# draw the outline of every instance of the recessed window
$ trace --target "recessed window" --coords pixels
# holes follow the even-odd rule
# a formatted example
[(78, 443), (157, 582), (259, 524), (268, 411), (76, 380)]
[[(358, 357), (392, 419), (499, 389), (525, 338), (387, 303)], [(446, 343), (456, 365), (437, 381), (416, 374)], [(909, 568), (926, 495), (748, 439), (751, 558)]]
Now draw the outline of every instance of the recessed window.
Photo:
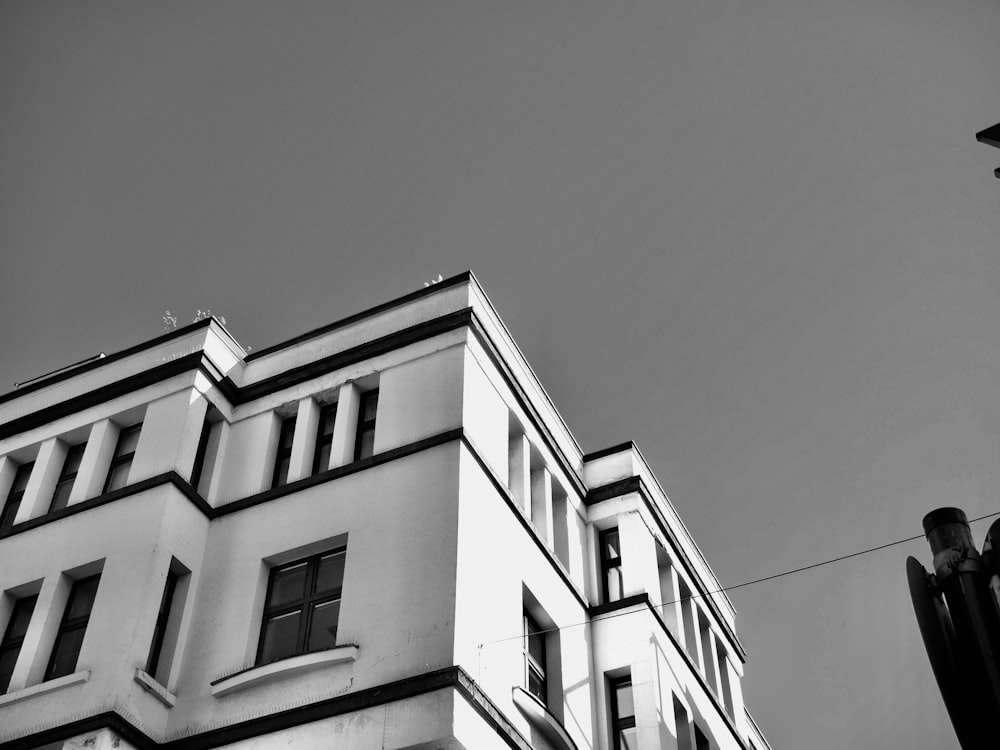
[(674, 694), (673, 699), (674, 719), (678, 750), (692, 750), (692, 742), (690, 722), (690, 718), (687, 710), (684, 706)]
[(20, 650), (37, 600), (37, 595), (16, 599), (0, 645), (0, 695), (7, 691)]
[(599, 532), (599, 538), (603, 601), (607, 603), (619, 600), (623, 597), (623, 584), (621, 564), (619, 532), (616, 527)]
[(694, 722), (693, 726), (695, 746), (695, 750), (710, 750), (711, 746), (710, 740), (704, 730), (700, 727), (698, 723)]
[(3, 508), (0, 512), (0, 533), (9, 530), (14, 524), (34, 463), (28, 462), (18, 467), (12, 484)]
[(120, 430), (114, 453), (110, 465), (103, 492), (109, 492), (122, 488), (127, 484), (129, 472), (131, 468), (142, 425), (141, 423)]
[(523, 613), (523, 646), (525, 677), (525, 689), (540, 700), (543, 704), (547, 704), (546, 644), (545, 631), (527, 611)]
[(45, 673), (45, 681), (72, 674), (75, 670), (100, 580), (100, 574), (78, 580), (73, 583), (55, 641), (49, 663)]
[(206, 462), (213, 423), (210, 419), (212, 408), (210, 407), (206, 413), (200, 434), (194, 462), (192, 469), (190, 483), (197, 493), (199, 489)]
[(329, 468), (331, 455), (334, 428), (337, 411), (337, 402), (321, 406), (319, 414), (319, 419), (312, 472), (314, 474), (325, 471)]
[(154, 628), (154, 634), (145, 669), (147, 673), (155, 678), (159, 678), (158, 667), (166, 635), (172, 607), (179, 577), (173, 570), (168, 572), (164, 590), (161, 599)]
[(71, 447), (67, 451), (48, 512), (53, 512), (66, 507), (81, 464), (86, 444), (82, 443)]
[(638, 746), (637, 742), (634, 703), (632, 688), (631, 675), (610, 680), (611, 725), (614, 750), (635, 750)]
[(273, 568), (270, 573), (257, 658), (257, 664), (264, 664), (292, 656), (335, 647), (339, 615), (346, 554), (346, 546), (308, 558)]
[(379, 390), (373, 390), (362, 394), (360, 403), (358, 425), (355, 446), (355, 460), (369, 457), (373, 455), (377, 407)]
[(296, 421), (295, 415), (282, 419), (281, 424), (272, 480), (272, 487), (278, 487), (287, 483)]

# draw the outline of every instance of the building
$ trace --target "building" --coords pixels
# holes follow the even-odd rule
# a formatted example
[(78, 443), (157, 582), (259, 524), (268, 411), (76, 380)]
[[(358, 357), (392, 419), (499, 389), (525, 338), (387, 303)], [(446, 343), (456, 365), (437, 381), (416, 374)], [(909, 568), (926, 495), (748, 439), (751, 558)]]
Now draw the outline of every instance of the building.
[(205, 319), (124, 351), (51, 373), (0, 398), (0, 748), (407, 748), (652, 750), (656, 748), (768, 748), (745, 708), (741, 686), (744, 652), (734, 629), (734, 609), (638, 450), (630, 443), (583, 455), (472, 274), (466, 273), (249, 356), (215, 319)]

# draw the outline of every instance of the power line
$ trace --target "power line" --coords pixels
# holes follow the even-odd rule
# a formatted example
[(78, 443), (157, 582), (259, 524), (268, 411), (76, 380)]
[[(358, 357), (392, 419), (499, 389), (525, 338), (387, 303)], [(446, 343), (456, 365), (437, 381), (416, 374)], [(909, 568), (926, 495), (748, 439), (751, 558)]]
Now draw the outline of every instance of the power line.
[[(920, 534), (879, 545), (855, 552), (744, 582), (702, 593), (692, 593), (690, 597), (685, 597), (685, 600), (703, 598), (710, 595), (729, 591), (791, 575), (878, 551), (909, 542), (924, 539), (926, 535)], [(598, 615), (588, 620), (557, 627), (548, 628), (535, 632), (543, 633), (554, 632), (572, 627), (577, 627), (593, 622), (634, 614), (637, 610), (629, 610)], [(484, 646), (524, 638), (523, 633), (518, 635), (486, 642), (478, 645), (480, 649)], [(969, 524), (1000, 515), (1000, 510), (968, 520)], [(658, 608), (663, 608), (684, 601), (678, 598), (661, 604)]]

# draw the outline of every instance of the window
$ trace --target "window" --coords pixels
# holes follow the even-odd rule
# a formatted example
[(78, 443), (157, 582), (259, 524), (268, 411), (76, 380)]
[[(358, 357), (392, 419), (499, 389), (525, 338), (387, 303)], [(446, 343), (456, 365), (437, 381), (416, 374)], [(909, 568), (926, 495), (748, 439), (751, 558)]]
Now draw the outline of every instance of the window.
[(166, 584), (162, 595), (155, 625), (153, 638), (145, 670), (151, 676), (158, 678), (157, 670), (166, 635), (171, 610), (179, 576), (174, 571), (170, 570), (167, 575)]
[(602, 585), (603, 599), (605, 603), (616, 601), (623, 597), (623, 586), (619, 540), (619, 533), (616, 527), (599, 532), (599, 540), (601, 563)]
[(358, 426), (355, 444), (355, 460), (373, 456), (375, 428), (379, 390), (373, 390), (362, 394), (359, 410)]
[(694, 736), (695, 740), (695, 750), (710, 750), (711, 745), (708, 737), (698, 724), (696, 721), (693, 725)]
[(684, 706), (675, 695), (673, 699), (674, 716), (678, 750), (692, 750), (692, 744), (689, 714)]
[(100, 574), (75, 581), (72, 586), (64, 613), (57, 633), (50, 660), (45, 675), (45, 681), (71, 674), (75, 671), (78, 658), (97, 591), (100, 578)]
[(295, 415), (282, 419), (281, 423), (277, 450), (272, 480), (272, 487), (278, 487), (287, 483), (296, 421)]
[(193, 489), (197, 492), (199, 489), (206, 461), (211, 433), (213, 424), (210, 420), (211, 406), (209, 408), (204, 419), (198, 443), (194, 463), (192, 469), (190, 483)]
[(104, 492), (110, 492), (124, 487), (127, 483), (129, 473), (133, 460), (142, 424), (140, 423), (133, 426), (125, 428), (120, 431), (104, 488)]
[(57, 482), (49, 510), (51, 512), (64, 508), (67, 504), (81, 463), (86, 444), (82, 443), (68, 448), (59, 478)]
[(631, 676), (610, 680), (611, 724), (614, 750), (634, 750), (638, 747), (636, 733), (636, 726)]
[(328, 470), (330, 463), (334, 427), (337, 411), (337, 403), (331, 403), (321, 407), (319, 414), (319, 423), (316, 440), (312, 473), (314, 474)]
[(679, 584), (684, 634), (684, 642), (685, 650), (698, 667), (699, 661), (697, 643), (696, 619), (695, 607), (692, 598), (692, 593), (685, 581), (681, 579)]
[(523, 646), (525, 673), (525, 684), (527, 691), (540, 700), (543, 704), (547, 704), (546, 651), (545, 634), (544, 630), (527, 611), (523, 613)]
[(28, 462), (18, 467), (12, 484), (3, 508), (0, 512), (0, 533), (9, 530), (13, 525), (35, 462)]
[(270, 573), (257, 658), (257, 664), (264, 664), (292, 656), (335, 647), (346, 553), (346, 546), (308, 558), (273, 568)]
[(14, 605), (0, 645), (0, 694), (6, 693), (12, 675), (38, 596), (29, 596), (17, 600)]

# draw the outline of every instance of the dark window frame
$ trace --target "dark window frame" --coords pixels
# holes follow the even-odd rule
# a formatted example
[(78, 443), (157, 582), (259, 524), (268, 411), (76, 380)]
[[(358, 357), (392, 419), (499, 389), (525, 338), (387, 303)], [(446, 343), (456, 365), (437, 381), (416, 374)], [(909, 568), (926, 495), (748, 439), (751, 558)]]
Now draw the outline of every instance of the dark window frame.
[[(630, 673), (621, 677), (608, 679), (610, 701), (613, 750), (621, 750), (620, 733), (624, 730), (636, 727), (635, 715), (622, 716), (618, 704), (618, 690), (627, 686), (631, 691), (633, 685)], [(633, 708), (634, 706), (634, 691), (633, 693)]]
[[(8, 622), (5, 628), (3, 636), (0, 640), (0, 656), (10, 652), (14, 652), (14, 661), (12, 665), (11, 674), (5, 677), (0, 676), (0, 695), (5, 694), (9, 687), (14, 667), (21, 650), (28, 627), (33, 616), (38, 597), (37, 594), (17, 599), (14, 603)], [(27, 622), (25, 626), (25, 632), (16, 636), (12, 635), (11, 630), (18, 619), (20, 609), (28, 608), (27, 617)]]
[[(378, 405), (379, 389), (375, 388), (361, 394), (360, 399), (358, 415), (358, 422), (355, 436), (354, 459), (355, 461), (367, 458), (374, 454), (374, 432), (376, 428)], [(363, 443), (362, 438), (368, 431), (372, 431), (372, 453), (367, 455), (362, 455), (362, 449)], [(375, 401), (375, 416), (368, 420), (363, 419), (365, 412), (370, 401)]]
[(157, 671), (166, 635), (178, 582), (181, 576), (172, 570), (168, 570), (165, 586), (161, 599), (154, 628), (153, 638), (145, 669), (146, 673), (158, 680)]
[[(49, 508), (49, 513), (67, 507), (73, 486), (78, 476), (87, 443), (86, 441), (69, 447), (66, 452), (60, 474), (55, 486)], [(80, 462), (73, 471), (66, 471), (71, 464), (71, 459), (75, 458), (76, 454), (79, 454)], [(60, 501), (60, 492), (65, 485), (69, 487), (68, 494), (66, 494), (65, 501)], [(59, 503), (57, 508), (57, 500)]]
[(295, 414), (281, 418), (277, 447), (272, 475), (271, 487), (275, 488), (287, 484), (293, 446), (295, 429), (297, 419)]
[[(328, 470), (329, 466), (320, 466), (320, 457), (325, 447), (329, 446), (332, 453), (333, 432), (334, 433), (337, 411), (337, 402), (332, 402), (321, 406), (319, 413), (317, 432), (314, 450), (312, 472), (314, 475), (322, 472)], [(328, 433), (324, 430), (328, 417), (332, 414), (333, 420)]]
[[(316, 585), (321, 559), (342, 553), (345, 557), (345, 571), (346, 569), (346, 544), (310, 556), (272, 567), (269, 572), (268, 581), (255, 661), (257, 666), (325, 649), (308, 650), (308, 645), (311, 635), (312, 617), (317, 606), (342, 601), (343, 576), (339, 586), (321, 591), (312, 592)], [(268, 620), (297, 612), (301, 612), (295, 647), (293, 653), (273, 659), (269, 662), (262, 662)], [(270, 605), (275, 575), (281, 571), (296, 567), (303, 564), (307, 566), (303, 597), (276, 605)]]
[[(45, 681), (72, 674), (76, 667), (75, 660), (71, 671), (60, 674), (54, 674), (59, 647), (62, 639), (70, 633), (80, 630), (86, 631), (93, 609), (93, 601), (85, 614), (70, 618), (69, 614), (74, 603), (74, 597), (78, 594), (80, 586), (93, 580), (97, 580), (99, 589), (100, 573), (73, 581), (56, 636), (54, 640), (48, 663), (45, 672), (44, 682)], [(95, 588), (94, 601), (96, 601), (97, 591)], [(83, 641), (81, 639), (81, 650)]]
[[(524, 686), (526, 691), (541, 701), (544, 705), (548, 706), (548, 660), (546, 631), (530, 613), (525, 609), (522, 620), (523, 626), (523, 639), (522, 646), (524, 666)], [(536, 658), (531, 652), (531, 638), (538, 638), (541, 645), (541, 659)], [(533, 675), (540, 685), (541, 696), (531, 688)]]
[(23, 498), (35, 461), (29, 461), (18, 466), (2, 510), (0, 510), (0, 533), (12, 528)]
[[(598, 543), (600, 554), (602, 599), (605, 604), (621, 599), (624, 595), (624, 585), (617, 599), (611, 599), (608, 581), (610, 573), (615, 569), (620, 579), (622, 566), (620, 529), (616, 526), (599, 531)], [(605, 540), (614, 533), (618, 541), (617, 545), (618, 555), (613, 558), (608, 555), (608, 545)]]
[[(135, 456), (135, 449), (127, 453), (121, 453), (121, 450), (127, 439), (133, 434), (140, 435), (143, 422), (139, 423), (120, 429), (111, 461), (109, 465), (102, 492), (106, 493), (110, 491), (111, 484), (116, 474), (117, 470), (124, 466), (130, 468)], [(127, 486), (127, 474), (126, 477), (126, 483), (122, 486)]]

